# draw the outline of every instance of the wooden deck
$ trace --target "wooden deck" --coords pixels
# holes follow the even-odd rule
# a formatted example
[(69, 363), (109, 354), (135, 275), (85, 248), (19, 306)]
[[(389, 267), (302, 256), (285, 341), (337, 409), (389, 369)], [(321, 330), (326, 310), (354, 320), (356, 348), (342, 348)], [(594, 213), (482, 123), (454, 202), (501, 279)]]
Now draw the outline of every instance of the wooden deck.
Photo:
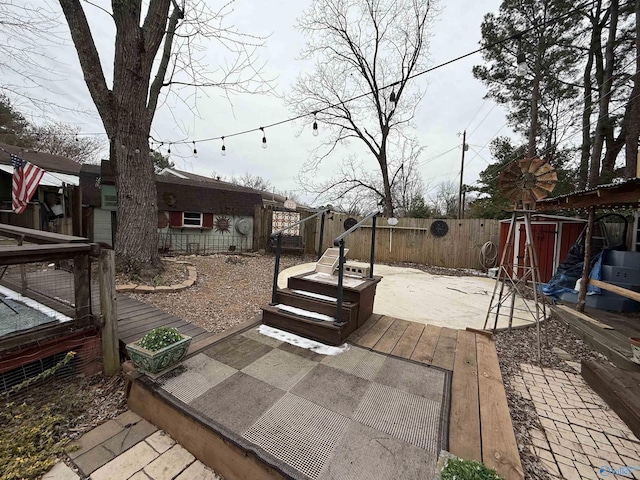
[(138, 340), (149, 330), (158, 327), (164, 326), (175, 327), (181, 333), (192, 337), (192, 349), (200, 348), (199, 345), (206, 345), (209, 338), (215, 335), (198, 326), (160, 310), (153, 306), (139, 301), (122, 294), (117, 294), (117, 301), (118, 337), (122, 347), (128, 343)]
[(421, 324), (374, 314), (367, 322), (349, 337), (349, 341), (361, 347), (453, 371), (451, 393), (451, 408), (449, 428), (449, 451), (462, 458), (481, 461), (495, 470), (507, 480), (522, 480), (524, 476), (501, 375), (494, 342), (483, 334)]

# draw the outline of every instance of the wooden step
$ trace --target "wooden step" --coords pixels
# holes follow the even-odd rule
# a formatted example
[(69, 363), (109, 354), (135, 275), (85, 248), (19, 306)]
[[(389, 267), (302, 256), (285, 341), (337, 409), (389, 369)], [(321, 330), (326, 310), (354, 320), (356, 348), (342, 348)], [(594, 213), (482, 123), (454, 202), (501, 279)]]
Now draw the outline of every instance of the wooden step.
[(341, 345), (356, 327), (353, 323), (347, 323), (341, 327), (336, 326), (332, 322), (316, 321), (288, 313), (270, 305), (262, 307), (262, 322), (266, 325), (283, 330), (330, 345)]
[(611, 408), (627, 425), (636, 436), (640, 436), (640, 373), (626, 370), (601, 364), (594, 361), (586, 361), (582, 360), (581, 373), (586, 382)]
[[(310, 311), (319, 313), (333, 317), (336, 317), (336, 301), (328, 300), (324, 298), (316, 298), (300, 293), (295, 292), (290, 289), (279, 289), (276, 295), (276, 303), (288, 305)], [(359, 308), (358, 303), (347, 302), (343, 302), (341, 321), (352, 321), (357, 323)]]

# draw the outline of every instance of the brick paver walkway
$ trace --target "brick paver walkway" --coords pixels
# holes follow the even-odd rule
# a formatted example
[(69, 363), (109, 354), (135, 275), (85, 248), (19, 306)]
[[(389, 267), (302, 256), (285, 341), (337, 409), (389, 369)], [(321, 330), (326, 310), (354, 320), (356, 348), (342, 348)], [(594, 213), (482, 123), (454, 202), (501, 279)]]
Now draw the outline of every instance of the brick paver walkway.
[(514, 387), (525, 398), (532, 401), (543, 428), (530, 430), (534, 451), (552, 478), (577, 479), (629, 478), (640, 479), (640, 441), (608, 406), (584, 381), (580, 375), (521, 363), (522, 377), (514, 379)]
[(88, 432), (69, 446), (68, 455), (72, 463), (77, 467), (79, 474), (60, 461), (44, 476), (42, 480), (78, 480), (83, 477), (95, 480), (214, 480), (222, 479), (194, 457), (170, 437), (131, 411), (127, 411), (116, 418)]

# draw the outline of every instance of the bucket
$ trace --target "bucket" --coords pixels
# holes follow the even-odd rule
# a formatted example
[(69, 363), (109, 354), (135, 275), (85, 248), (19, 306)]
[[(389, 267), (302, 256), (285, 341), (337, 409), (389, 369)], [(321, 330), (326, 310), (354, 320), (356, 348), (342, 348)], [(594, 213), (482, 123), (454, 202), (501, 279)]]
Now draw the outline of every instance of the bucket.
[(640, 337), (630, 337), (630, 341), (632, 349), (633, 356), (631, 360), (638, 364), (640, 364)]

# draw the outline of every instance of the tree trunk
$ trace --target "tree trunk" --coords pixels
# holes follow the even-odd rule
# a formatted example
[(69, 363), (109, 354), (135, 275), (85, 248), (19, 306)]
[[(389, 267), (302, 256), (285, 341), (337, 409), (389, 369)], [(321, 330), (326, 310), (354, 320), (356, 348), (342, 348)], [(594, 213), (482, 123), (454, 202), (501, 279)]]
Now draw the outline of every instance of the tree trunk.
[(384, 191), (384, 206), (383, 215), (387, 217), (393, 217), (393, 201), (390, 182), (389, 178), (388, 167), (386, 156), (386, 151), (384, 150), (386, 142), (383, 140), (383, 146), (379, 155), (378, 160), (381, 169)]
[(534, 72), (534, 76), (532, 88), (531, 108), (530, 115), (530, 124), (528, 140), (527, 158), (532, 159), (536, 157), (536, 145), (538, 130), (538, 107), (540, 95), (540, 77), (537, 70), (537, 63), (536, 66), (536, 72)]
[(578, 175), (578, 190), (582, 190), (586, 188), (589, 174), (589, 161), (591, 149), (591, 117), (593, 105), (592, 82), (591, 78), (595, 54), (595, 50), (600, 43), (599, 38), (599, 34), (596, 33), (599, 28), (599, 22), (601, 2), (598, 2), (595, 15), (591, 19), (592, 27), (590, 44), (587, 61), (583, 75), (583, 92), (585, 108), (582, 113), (582, 135), (581, 156)]
[(640, 0), (636, 0), (635, 5), (635, 41), (636, 63), (636, 70), (633, 79), (633, 88), (630, 97), (630, 102), (632, 102), (628, 127), (627, 134), (625, 138), (625, 153), (626, 159), (625, 178), (633, 178), (637, 176), (637, 167), (638, 143), (640, 136)]
[[(600, 169), (603, 149), (606, 137), (610, 130), (611, 120), (609, 116), (609, 109), (614, 63), (614, 50), (617, 27), (618, 13), (618, 0), (612, 0), (610, 8), (610, 21), (607, 42), (605, 49), (605, 62), (602, 80), (599, 91), (599, 112), (596, 128), (596, 134), (593, 147), (589, 177), (589, 186), (592, 187), (599, 183), (601, 175)], [(606, 175), (611, 172), (602, 171), (602, 175)]]

